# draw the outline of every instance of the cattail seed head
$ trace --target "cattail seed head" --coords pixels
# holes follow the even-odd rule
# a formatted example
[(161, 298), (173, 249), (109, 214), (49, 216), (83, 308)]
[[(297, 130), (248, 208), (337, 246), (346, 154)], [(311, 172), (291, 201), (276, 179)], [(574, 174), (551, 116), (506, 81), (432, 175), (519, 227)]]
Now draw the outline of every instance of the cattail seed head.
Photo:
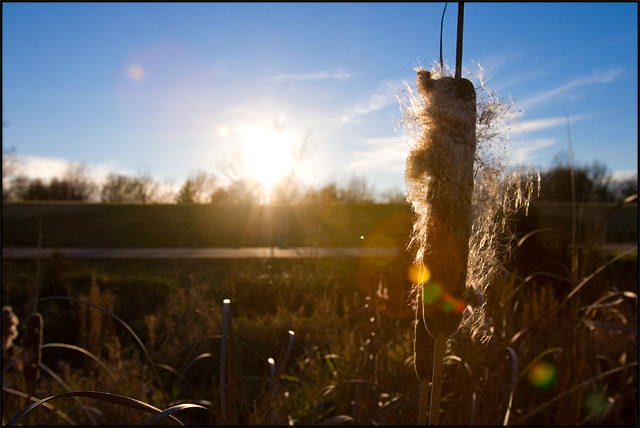
[(502, 260), (509, 251), (513, 236), (505, 220), (522, 208), (527, 209), (531, 197), (539, 187), (539, 177), (528, 167), (508, 168), (507, 132), (514, 119), (512, 105), (484, 86), (481, 66), (475, 76), (479, 81), (477, 88), (467, 79), (454, 79), (448, 67), (435, 64), (430, 70), (417, 69), (417, 94), (406, 84), (407, 99), (400, 99), (405, 136), (410, 148), (405, 168), (406, 194), (414, 213), (414, 226), (410, 245), (415, 251), (415, 265), (430, 272), (429, 280), (414, 282), (413, 294), (417, 302), (415, 346), (416, 370), (420, 379), (428, 377), (427, 369), (432, 363), (434, 338), (437, 332), (450, 334), (458, 329), (469, 332), (484, 341), (488, 339), (490, 332), (484, 312), (486, 288), (499, 277)]

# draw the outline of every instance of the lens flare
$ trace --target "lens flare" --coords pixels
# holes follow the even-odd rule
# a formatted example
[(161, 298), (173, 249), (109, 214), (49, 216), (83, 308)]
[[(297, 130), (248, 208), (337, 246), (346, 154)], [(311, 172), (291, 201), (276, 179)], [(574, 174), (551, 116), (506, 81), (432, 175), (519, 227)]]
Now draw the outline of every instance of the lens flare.
[(440, 300), (442, 293), (442, 287), (435, 283), (429, 283), (424, 286), (423, 300), (426, 305), (432, 305), (437, 304)]
[(552, 364), (543, 360), (536, 363), (530, 370), (527, 375), (531, 384), (535, 387), (541, 389), (547, 389), (553, 386), (555, 383), (557, 375), (557, 371), (556, 367)]
[(137, 65), (132, 65), (128, 67), (127, 71), (127, 75), (131, 80), (135, 81), (139, 81), (143, 79), (145, 75), (144, 70), (141, 66)]
[(224, 125), (218, 125), (216, 128), (218, 135), (224, 138), (228, 136), (230, 133), (230, 128)]
[(431, 273), (429, 269), (426, 265), (421, 264), (419, 265), (412, 265), (409, 269), (408, 277), (411, 282), (415, 284), (424, 284), (428, 283), (431, 277)]

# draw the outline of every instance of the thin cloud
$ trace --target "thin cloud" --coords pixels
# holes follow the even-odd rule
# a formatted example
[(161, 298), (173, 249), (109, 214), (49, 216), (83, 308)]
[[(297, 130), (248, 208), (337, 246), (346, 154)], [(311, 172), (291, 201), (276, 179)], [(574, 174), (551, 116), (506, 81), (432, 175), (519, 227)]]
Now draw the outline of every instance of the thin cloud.
[(622, 69), (616, 69), (605, 72), (595, 72), (592, 76), (575, 79), (565, 84), (525, 99), (518, 103), (519, 107), (524, 109), (544, 102), (561, 94), (582, 86), (600, 83), (610, 83), (618, 75), (622, 72)]
[(395, 81), (383, 81), (377, 90), (371, 94), (370, 94), (368, 98), (352, 107), (339, 117), (338, 122), (341, 126), (348, 123), (359, 117), (378, 110), (390, 105), (397, 103), (396, 95), (403, 87), (401, 82)]
[(527, 163), (531, 162), (534, 156), (534, 153), (541, 150), (555, 145), (557, 141), (553, 138), (543, 138), (539, 139), (535, 139), (523, 141), (516, 143), (511, 142), (509, 146), (509, 158), (511, 163)]
[(352, 170), (374, 172), (379, 172), (397, 174), (402, 174), (407, 154), (407, 149), (402, 135), (401, 136), (387, 137), (368, 139), (363, 141), (364, 145), (370, 149), (366, 150), (354, 151), (355, 160), (347, 165), (347, 169)]
[(312, 73), (292, 74), (282, 74), (274, 76), (273, 75), (273, 79), (277, 81), (296, 80), (300, 81), (317, 80), (336, 80), (341, 81), (346, 80), (354, 76), (354, 73), (350, 73), (339, 68), (334, 71), (325, 71)]
[(613, 179), (617, 181), (621, 181), (633, 179), (637, 179), (638, 172), (637, 169), (635, 170), (624, 170), (614, 171), (612, 174)]
[[(517, 127), (520, 131), (527, 132), (533, 132), (552, 128), (563, 125), (566, 125), (567, 121), (566, 116), (560, 117), (531, 120), (522, 122), (518, 122)], [(571, 122), (576, 122), (592, 116), (591, 114), (582, 114), (584, 115), (572, 116), (570, 118)]]
[[(64, 159), (49, 157), (40, 157), (28, 155), (19, 157), (22, 167), (20, 172), (25, 176), (31, 179), (39, 179), (45, 182), (49, 182), (54, 178), (62, 178), (68, 170), (69, 166), (77, 163)], [(115, 166), (115, 161), (110, 161), (105, 163), (93, 165), (87, 164), (87, 172), (99, 185), (105, 181), (108, 174), (114, 172)]]

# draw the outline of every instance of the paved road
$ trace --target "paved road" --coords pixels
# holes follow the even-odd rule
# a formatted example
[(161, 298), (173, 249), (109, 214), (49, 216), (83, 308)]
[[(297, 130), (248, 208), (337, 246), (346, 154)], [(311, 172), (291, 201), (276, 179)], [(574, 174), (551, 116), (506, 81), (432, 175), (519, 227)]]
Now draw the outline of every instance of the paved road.
[[(324, 247), (320, 248), (308, 247), (289, 248), (285, 249), (273, 247), (247, 247), (243, 248), (63, 248), (59, 249), (49, 248), (43, 248), (39, 250), (35, 248), (2, 248), (2, 259), (37, 258), (39, 252), (41, 257), (46, 258), (51, 257), (53, 253), (57, 252), (68, 258), (128, 258), (151, 259), (166, 259), (170, 258), (199, 259), (250, 258), (307, 258), (330, 257), (355, 257), (394, 256), (400, 254), (402, 248), (382, 247)], [(609, 244), (599, 247), (612, 251), (621, 252), (637, 248), (637, 244), (633, 243), (626, 244)]]
[(328, 257), (359, 257), (382, 256), (393, 256), (400, 253), (400, 248), (334, 247), (315, 248), (309, 247), (287, 248), (257, 247), (253, 248), (119, 248), (115, 249), (97, 248), (63, 248), (59, 249), (47, 248), (38, 249), (34, 248), (2, 248), (2, 259), (31, 258), (37, 258), (39, 253), (41, 257), (48, 258), (56, 251), (65, 257), (74, 258), (140, 258), (144, 259), (169, 258), (202, 259), (237, 258), (305, 258)]

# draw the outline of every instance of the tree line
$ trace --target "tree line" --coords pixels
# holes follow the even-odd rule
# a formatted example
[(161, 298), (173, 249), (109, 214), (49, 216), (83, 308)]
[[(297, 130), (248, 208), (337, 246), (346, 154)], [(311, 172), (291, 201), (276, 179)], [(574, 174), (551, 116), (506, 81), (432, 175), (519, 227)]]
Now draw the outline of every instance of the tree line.
[(247, 174), (229, 173), (227, 183), (223, 185), (216, 175), (200, 170), (193, 171), (179, 188), (157, 182), (147, 173), (142, 173), (135, 176), (113, 173), (109, 173), (102, 184), (98, 184), (84, 164), (69, 163), (65, 172), (60, 176), (46, 182), (39, 178), (30, 178), (20, 173), (20, 162), (13, 150), (3, 151), (2, 202), (37, 201), (67, 201), (136, 204), (257, 204), (267, 202), (282, 204), (321, 204), (340, 203), (349, 204), (404, 203), (404, 193), (400, 190), (392, 190), (385, 192), (379, 192), (363, 178), (354, 176), (344, 183), (334, 181), (317, 188), (304, 185), (294, 173), (284, 177), (272, 188), (267, 198), (265, 188)]
[[(178, 189), (158, 183), (147, 172), (132, 176), (113, 173), (108, 174), (105, 181), (100, 186), (90, 175), (86, 165), (69, 163), (66, 172), (48, 182), (35, 178), (30, 178), (20, 173), (20, 163), (13, 150), (3, 151), (2, 180), (2, 201), (70, 201), (136, 204), (171, 203), (182, 204), (254, 204), (266, 202), (281, 204), (329, 204), (404, 203), (405, 199), (402, 190), (378, 192), (363, 178), (354, 176), (345, 183), (331, 182), (318, 188), (305, 186), (294, 173), (284, 177), (275, 185), (266, 200), (265, 189), (247, 174), (231, 174), (226, 185), (222, 185), (216, 176), (201, 170), (194, 171)], [(571, 202), (574, 188), (576, 202), (615, 202), (638, 192), (638, 176), (616, 181), (606, 166), (597, 160), (589, 164), (574, 166), (572, 179), (572, 168), (567, 154), (558, 154), (549, 169), (540, 171), (541, 187), (537, 200), (553, 202)]]

